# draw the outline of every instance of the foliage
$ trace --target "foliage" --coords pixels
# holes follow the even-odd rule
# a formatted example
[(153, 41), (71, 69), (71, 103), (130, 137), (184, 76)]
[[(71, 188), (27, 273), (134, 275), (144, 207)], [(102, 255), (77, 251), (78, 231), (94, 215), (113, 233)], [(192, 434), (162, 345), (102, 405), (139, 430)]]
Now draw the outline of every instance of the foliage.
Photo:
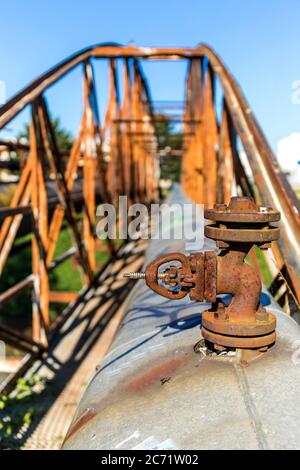
[[(1, 293), (23, 279), (30, 274), (32, 269), (31, 250), (31, 242), (32, 234), (17, 239), (14, 244), (15, 252), (9, 256), (4, 268), (1, 278)], [(31, 325), (31, 310), (32, 300), (30, 287), (21, 294), (0, 307), (0, 318), (9, 324), (13, 321), (16, 327), (16, 319), (18, 324), (21, 329), (25, 329)], [(49, 273), (49, 279), (51, 290), (56, 291), (79, 291), (82, 287), (82, 282), (80, 274), (75, 263), (74, 258), (70, 258)], [(59, 235), (54, 257), (58, 257), (67, 251), (73, 245), (69, 231), (64, 224)], [(96, 253), (96, 260), (97, 264), (106, 263), (108, 256), (105, 246), (101, 246)], [(50, 316), (52, 320), (65, 308), (65, 304), (57, 304), (51, 303), (50, 308)]]
[[(31, 234), (18, 239), (14, 246), (15, 251), (11, 253), (6, 262), (1, 277), (1, 293), (30, 275), (32, 270), (31, 265)], [(0, 317), (17, 317), (22, 318), (22, 322), (25, 328), (27, 323), (30, 323), (31, 311), (31, 293), (30, 289), (25, 289), (22, 294), (12, 299), (0, 307)], [(23, 316), (25, 312), (27, 315)]]
[[(66, 150), (70, 150), (72, 146), (73, 138), (70, 132), (63, 127), (62, 126), (59, 118), (53, 118), (55, 119), (51, 119), (52, 124), (56, 138), (57, 144), (60, 150), (61, 149)], [(24, 124), (23, 128), (19, 133), (17, 136), (17, 140), (23, 139), (27, 139), (25, 140), (29, 141), (29, 126), (28, 124)]]
[(174, 150), (178, 150), (182, 148), (182, 133), (177, 131), (176, 130), (175, 125), (171, 122), (171, 118), (169, 116), (162, 114), (155, 114), (156, 124), (156, 130), (158, 138), (159, 150), (164, 150), (167, 146)]
[(21, 439), (32, 423), (33, 419), (38, 415), (38, 409), (36, 406), (41, 388), (45, 384), (37, 375), (33, 375), (27, 378), (19, 378), (15, 390), (10, 395), (4, 394), (0, 394), (0, 449), (12, 448), (16, 447), (16, 442)]
[[(62, 264), (49, 274), (49, 280), (52, 287), (53, 285), (53, 290), (76, 291), (80, 289), (82, 286), (80, 275), (74, 264), (73, 258), (70, 258)], [(72, 247), (72, 242), (71, 237), (69, 231), (65, 225), (59, 233), (58, 240), (54, 255), (54, 258), (61, 256), (64, 253), (70, 248)]]
[[(166, 115), (162, 114), (156, 114), (156, 129), (158, 137), (158, 150), (161, 152), (167, 150), (182, 150), (182, 132), (179, 132), (171, 121), (170, 117)], [(161, 179), (166, 179), (175, 182), (179, 182), (180, 178), (181, 168), (181, 159), (168, 154), (166, 151), (166, 156), (161, 157)]]
[(256, 246), (255, 247), (255, 252), (258, 262), (262, 278), (264, 285), (268, 288), (271, 284), (273, 280), (273, 277), (268, 265), (265, 259), (264, 253)]
[[(265, 258), (264, 254), (260, 248), (256, 246), (254, 246), (254, 250), (255, 254), (259, 267), (259, 269), (261, 277), (263, 283), (268, 289), (271, 284), (273, 279), (272, 274), (266, 261)], [(249, 256), (250, 255), (247, 255), (246, 260), (247, 263), (252, 264), (252, 262)]]
[(15, 184), (9, 184), (9, 185), (1, 187), (0, 198), (0, 207), (7, 207), (9, 206), (17, 185)]
[[(9, 256), (4, 268), (1, 278), (1, 293), (21, 280), (22, 280), (32, 272), (31, 247), (31, 234), (18, 238), (14, 244), (15, 252)], [(9, 323), (10, 319), (14, 321), (18, 318), (19, 327), (23, 329), (29, 327), (31, 323), (31, 309), (32, 301), (30, 288), (27, 288), (21, 295), (16, 297), (0, 307), (0, 317)], [(49, 274), (50, 285), (52, 290), (59, 290), (76, 291), (82, 287), (80, 276), (77, 269), (72, 264), (74, 260), (70, 259)], [(63, 227), (59, 235), (55, 255), (58, 256), (67, 250), (71, 245), (71, 240), (67, 228)], [(62, 305), (52, 304), (50, 314), (54, 319), (61, 310)]]

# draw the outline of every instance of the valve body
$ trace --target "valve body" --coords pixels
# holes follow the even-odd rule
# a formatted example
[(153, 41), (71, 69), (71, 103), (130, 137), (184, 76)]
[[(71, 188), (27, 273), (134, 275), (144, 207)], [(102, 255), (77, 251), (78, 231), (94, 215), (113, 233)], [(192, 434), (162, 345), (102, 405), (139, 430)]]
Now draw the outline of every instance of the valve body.
[[(211, 302), (212, 308), (202, 314), (202, 335), (206, 342), (216, 350), (233, 349), (254, 350), (259, 352), (266, 351), (275, 341), (276, 318), (260, 304), (260, 298), (262, 287), (259, 272), (244, 260), (255, 244), (262, 249), (269, 249), (271, 242), (279, 239), (279, 228), (270, 224), (280, 221), (280, 214), (271, 208), (257, 206), (253, 199), (247, 197), (239, 198), (232, 198), (229, 205), (219, 204), (212, 209), (205, 211), (205, 218), (214, 222), (205, 226), (205, 236), (214, 240), (221, 253), (212, 252), (196, 253), (187, 256), (180, 253), (172, 253), (159, 258), (148, 265), (144, 276), (147, 284), (152, 290), (165, 297), (173, 299), (180, 299), (189, 294), (191, 300), (202, 302), (206, 301)], [(160, 268), (167, 263), (177, 262), (161, 272)], [(219, 298), (220, 294), (230, 294), (229, 299)]]

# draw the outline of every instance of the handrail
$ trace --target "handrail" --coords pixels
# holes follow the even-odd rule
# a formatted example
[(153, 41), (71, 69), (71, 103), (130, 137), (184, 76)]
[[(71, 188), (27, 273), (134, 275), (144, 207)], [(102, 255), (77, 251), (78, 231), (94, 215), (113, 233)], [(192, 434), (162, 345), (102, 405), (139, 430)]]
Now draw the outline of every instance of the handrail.
[(14, 96), (6, 103), (0, 107), (0, 129), (4, 127), (7, 123), (16, 117), (26, 106), (32, 102), (42, 93), (78, 65), (93, 57), (96, 58), (110, 58), (131, 57), (147, 59), (151, 58), (155, 59), (162, 58), (188, 58), (196, 56), (200, 56), (199, 52), (195, 49), (165, 48), (166, 49), (152, 48), (143, 48), (122, 46), (112, 43), (104, 43), (99, 45), (95, 45), (78, 51), (56, 65), (40, 76)]
[[(143, 129), (143, 137), (138, 141), (133, 138), (134, 124), (129, 122), (126, 131), (121, 124), (121, 118), (126, 118), (119, 99), (118, 76), (114, 59), (116, 51), (126, 58), (127, 49), (112, 43), (104, 43), (80, 51), (61, 62), (35, 80), (0, 108), (0, 129), (12, 120), (26, 105), (31, 105), (31, 118), (28, 144), (0, 141), (7, 149), (25, 152), (19, 180), (9, 207), (0, 209), (0, 275), (2, 274), (20, 227), (24, 215), (31, 214), (32, 228), (32, 275), (1, 293), (0, 302), (7, 302), (27, 287), (33, 287), (32, 317), (33, 321), (33, 339), (47, 346), (51, 328), (49, 312), (50, 303), (65, 302), (67, 298), (74, 298), (74, 293), (52, 291), (49, 273), (73, 255), (84, 285), (91, 285), (98, 268), (96, 261), (96, 201), (114, 202), (120, 193), (147, 203), (157, 199), (158, 177), (156, 153), (156, 135), (152, 115), (151, 100), (142, 71), (138, 64), (132, 61), (127, 68), (128, 80), (126, 109), (129, 117), (138, 122), (137, 127)], [(44, 92), (79, 64), (82, 64), (83, 94), (83, 109), (79, 129), (69, 152), (63, 153), (59, 147)], [(110, 96), (104, 126), (100, 124), (93, 68), (90, 58), (103, 56), (110, 58)], [(59, 235), (64, 219), (70, 231), (73, 247), (54, 260)], [(113, 240), (108, 240), (107, 245), (111, 260), (115, 255), (117, 248)], [(104, 134), (110, 142), (109, 161), (104, 158)], [(50, 176), (56, 191), (56, 198), (52, 197), (47, 189)], [(82, 205), (82, 217), (77, 217), (75, 203), (78, 198)], [(80, 191), (74, 191), (75, 182), (79, 177), (82, 181)]]

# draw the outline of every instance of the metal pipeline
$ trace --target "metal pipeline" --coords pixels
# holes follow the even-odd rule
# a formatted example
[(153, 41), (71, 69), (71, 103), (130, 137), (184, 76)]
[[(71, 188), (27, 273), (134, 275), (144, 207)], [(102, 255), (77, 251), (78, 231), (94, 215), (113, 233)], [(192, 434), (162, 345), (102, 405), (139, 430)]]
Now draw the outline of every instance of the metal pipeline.
[[(295, 361), (297, 354), (294, 346), (300, 337), (300, 330), (296, 322), (284, 314), (267, 292), (263, 291), (260, 301), (269, 313), (277, 317), (277, 342), (261, 360), (252, 361), (247, 368), (240, 365), (240, 357), (234, 352), (210, 352), (201, 346), (195, 354), (194, 346), (199, 337), (199, 327), (201, 323), (201, 312), (207, 311), (211, 305), (207, 302), (191, 302), (187, 297), (177, 301), (161, 297), (150, 290), (143, 281), (138, 281), (129, 298), (121, 326), (107, 355), (93, 376), (81, 400), (64, 445), (64, 449), (157, 449), (295, 449), (299, 448), (300, 434), (300, 370)], [(146, 258), (146, 265), (157, 256), (167, 255), (175, 251), (184, 251), (185, 246), (183, 240), (151, 240)], [(184, 203), (189, 202), (176, 187), (168, 202)], [(214, 240), (206, 238), (203, 250), (218, 253)], [(222, 301), (228, 305), (228, 298), (223, 297)]]

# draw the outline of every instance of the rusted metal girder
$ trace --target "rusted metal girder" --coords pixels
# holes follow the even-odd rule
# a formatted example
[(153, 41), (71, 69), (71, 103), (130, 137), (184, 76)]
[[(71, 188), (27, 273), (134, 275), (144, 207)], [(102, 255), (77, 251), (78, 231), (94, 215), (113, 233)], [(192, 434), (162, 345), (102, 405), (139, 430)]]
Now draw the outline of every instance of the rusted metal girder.
[[(299, 203), (278, 165), (254, 116), (233, 77), (214, 51), (204, 44), (194, 48), (150, 48), (127, 46), (106, 43), (83, 50), (62, 62), (33, 82), (0, 108), (0, 128), (4, 127), (28, 105), (32, 105), (35, 138), (24, 148), (16, 149), (23, 152), (21, 177), (0, 232), (0, 274), (4, 268), (25, 211), (34, 207), (35, 235), (33, 245), (33, 270), (36, 276), (35, 290), (39, 293), (34, 311), (37, 321), (35, 330), (47, 330), (49, 299), (53, 298), (46, 274), (52, 264), (60, 229), (65, 217), (72, 235), (76, 258), (86, 283), (92, 283), (95, 269), (95, 191), (97, 183), (103, 202), (116, 202), (118, 195), (128, 195), (131, 202), (150, 202), (157, 199), (159, 174), (155, 125), (149, 90), (142, 69), (140, 59), (185, 60), (190, 64), (187, 81), (184, 126), (183, 186), (192, 199), (209, 207), (215, 203), (228, 203), (232, 194), (253, 196), (254, 191), (239, 155), (237, 138), (242, 143), (250, 165), (256, 189), (256, 202), (271, 205), (282, 213), (283, 222), (280, 246), (272, 245), (280, 275), (284, 276), (296, 300), (300, 304), (300, 244)], [(43, 95), (45, 91), (79, 64), (83, 65), (84, 100), (81, 123), (70, 153), (61, 165), (61, 152), (57, 146), (49, 112)], [(105, 122), (101, 128), (91, 58), (104, 58), (109, 62), (111, 91)], [(84, 202), (83, 231), (76, 222), (70, 194), (75, 179), (82, 170), (83, 176)], [(59, 200), (52, 217), (48, 222), (44, 167), (52, 167), (52, 175), (55, 179)], [(117, 60), (123, 62), (125, 74), (123, 104), (119, 99)], [(222, 118), (218, 119), (215, 100), (215, 91), (217, 78), (223, 92)], [(108, 135), (109, 152), (104, 145), (106, 131)], [(109, 245), (110, 253), (114, 255), (115, 247), (113, 241)], [(215, 236), (214, 228), (210, 228), (210, 235)]]
[[(227, 108), (236, 130), (243, 144), (253, 172), (254, 178), (264, 204), (270, 204), (282, 213), (285, 221), (280, 244), (282, 254), (277, 256), (277, 262), (283, 264), (279, 257), (282, 255), (291, 279), (293, 290), (300, 301), (300, 264), (298, 260), (300, 256), (300, 235), (299, 218), (300, 208), (298, 200), (280, 169), (274, 156), (253, 114), (240, 89), (231, 74), (220, 59), (208, 45), (202, 44), (195, 48), (152, 48), (124, 46), (106, 43), (83, 50), (67, 59), (39, 78), (3, 106), (0, 111), (0, 128), (16, 116), (24, 107), (35, 99), (45, 90), (79, 64), (93, 57), (103, 58), (170, 59), (201, 59), (206, 58), (214, 75), (219, 78), (224, 92)], [(233, 147), (233, 153), (237, 153)]]
[(203, 56), (203, 52), (198, 48), (162, 48), (140, 47), (128, 47), (114, 44), (105, 43), (93, 46), (82, 50), (72, 55), (55, 66), (35, 80), (0, 108), (0, 128), (2, 128), (29, 104), (33, 101), (49, 87), (59, 80), (80, 64), (92, 58), (105, 58), (109, 59), (118, 58), (128, 58), (162, 60), (169, 60), (188, 59), (195, 56), (199, 57)]
[[(49, 280), (49, 271), (55, 269), (66, 255), (76, 256), (76, 263), (82, 275), (83, 284), (92, 285), (97, 268), (95, 260), (96, 245), (95, 240), (96, 190), (102, 201), (117, 204), (119, 195), (130, 196), (131, 202), (140, 201), (146, 203), (157, 198), (158, 181), (156, 135), (150, 99), (142, 69), (137, 62), (125, 60), (124, 104), (122, 108), (119, 97), (118, 76), (115, 57), (111, 56), (109, 71), (110, 75), (110, 96), (104, 124), (101, 128), (93, 68), (91, 49), (89, 53), (85, 52), (61, 64), (43, 76), (14, 98), (0, 110), (1, 127), (21, 111), (26, 104), (31, 104), (32, 118), (30, 129), (30, 141), (28, 145), (5, 143), (6, 148), (23, 152), (25, 156), (22, 161), (23, 170), (10, 206), (1, 211), (0, 252), (0, 274), (3, 270), (24, 215), (29, 212), (34, 220), (32, 250), (32, 282), (22, 282), (1, 293), (2, 301), (9, 301), (24, 289), (33, 286), (33, 336), (35, 343), (47, 345), (50, 330), (49, 309), (50, 302), (64, 302), (75, 298), (76, 294), (52, 291)], [(70, 152), (62, 152), (58, 147), (49, 109), (42, 92), (80, 62), (83, 66), (83, 111), (78, 133), (75, 138)], [(58, 259), (53, 261), (60, 230), (65, 219), (70, 232), (73, 248)], [(83, 204), (82, 225), (77, 216), (71, 191), (75, 180), (82, 172)], [(49, 202), (46, 190), (46, 183), (49, 178), (53, 179), (58, 198), (52, 217), (48, 210)], [(116, 254), (116, 248), (113, 240), (108, 240), (108, 249), (113, 258)], [(104, 141), (108, 134), (109, 152), (105, 154)], [(134, 157), (136, 161), (136, 176), (133, 175)], [(123, 125), (122, 118), (128, 119), (128, 124)], [(136, 113), (138, 123), (133, 122)]]
[[(205, 227), (205, 237), (215, 240), (217, 245), (222, 250), (218, 256), (215, 252), (195, 253), (189, 256), (179, 253), (172, 253), (159, 258), (148, 265), (144, 274), (134, 273), (126, 276), (136, 279), (144, 277), (148, 286), (158, 294), (170, 299), (178, 300), (183, 298), (189, 294), (192, 300), (200, 302), (207, 301), (212, 303), (212, 309), (202, 314), (202, 334), (205, 340), (217, 350), (229, 348), (248, 350), (255, 350), (259, 354), (267, 350), (275, 341), (275, 332), (276, 322), (274, 316), (265, 310), (260, 303), (260, 296), (262, 287), (259, 274), (256, 269), (245, 262), (245, 258), (254, 244), (263, 249), (269, 248), (271, 242), (279, 239), (279, 229), (270, 224), (280, 220), (280, 214), (272, 209), (264, 207), (258, 207), (252, 198), (240, 198), (234, 197), (228, 206), (224, 204), (218, 204), (214, 208), (205, 212), (205, 217), (216, 223)], [(228, 294), (233, 297), (228, 305), (217, 295)], [(181, 266), (173, 265), (160, 272), (160, 268), (168, 262), (178, 262)]]
[(277, 161), (251, 109), (234, 78), (221, 60), (209, 46), (200, 45), (202, 52), (206, 55), (214, 73), (220, 80), (227, 106), (236, 132), (240, 138), (246, 154), (260, 198), (260, 202), (267, 206), (272, 206), (281, 213), (282, 222), (281, 236), (279, 242), (280, 252), (274, 243), (272, 247), (279, 269), (286, 269), (290, 280), (290, 286), (299, 303), (300, 298), (300, 202), (292, 189), (287, 179), (281, 170)]

